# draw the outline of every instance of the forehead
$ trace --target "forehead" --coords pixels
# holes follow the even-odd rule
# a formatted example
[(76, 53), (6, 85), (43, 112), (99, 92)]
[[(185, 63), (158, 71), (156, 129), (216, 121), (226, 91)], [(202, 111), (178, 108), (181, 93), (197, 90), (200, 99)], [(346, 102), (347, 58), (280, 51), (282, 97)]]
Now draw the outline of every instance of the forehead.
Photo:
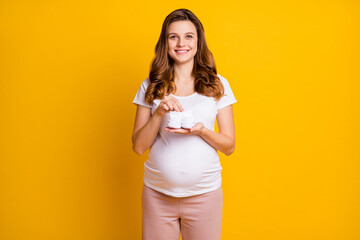
[(190, 32), (194, 32), (192, 33), (196, 34), (196, 28), (194, 24), (190, 21), (184, 20), (186, 21), (176, 21), (171, 23), (168, 28), (168, 34), (173, 33), (182, 34)]

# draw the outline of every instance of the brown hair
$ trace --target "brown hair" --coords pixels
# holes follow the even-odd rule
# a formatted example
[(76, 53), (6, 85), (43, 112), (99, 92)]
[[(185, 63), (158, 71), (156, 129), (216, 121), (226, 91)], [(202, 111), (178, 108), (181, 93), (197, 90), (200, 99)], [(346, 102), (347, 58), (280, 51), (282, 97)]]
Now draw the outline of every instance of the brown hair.
[(168, 93), (173, 93), (176, 89), (174, 78), (173, 59), (168, 54), (168, 46), (167, 31), (170, 24), (176, 21), (190, 21), (196, 26), (198, 38), (197, 47), (197, 52), (194, 57), (194, 65), (192, 73), (195, 79), (195, 91), (206, 96), (213, 97), (218, 101), (224, 94), (224, 88), (219, 78), (218, 79), (215, 63), (212, 54), (208, 48), (205, 39), (204, 29), (202, 24), (198, 18), (190, 11), (186, 9), (177, 9), (169, 14), (164, 20), (160, 36), (155, 48), (155, 56), (152, 61), (149, 76), (150, 83), (145, 94), (145, 99), (148, 104), (152, 103), (154, 99), (161, 99)]

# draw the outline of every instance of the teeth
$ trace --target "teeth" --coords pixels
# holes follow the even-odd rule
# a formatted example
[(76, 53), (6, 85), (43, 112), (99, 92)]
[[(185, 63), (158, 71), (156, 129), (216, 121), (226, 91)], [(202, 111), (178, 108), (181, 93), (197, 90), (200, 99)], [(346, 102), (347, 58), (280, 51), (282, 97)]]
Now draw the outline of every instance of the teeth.
[(188, 50), (184, 50), (186, 51), (175, 51), (181, 53), (188, 52)]

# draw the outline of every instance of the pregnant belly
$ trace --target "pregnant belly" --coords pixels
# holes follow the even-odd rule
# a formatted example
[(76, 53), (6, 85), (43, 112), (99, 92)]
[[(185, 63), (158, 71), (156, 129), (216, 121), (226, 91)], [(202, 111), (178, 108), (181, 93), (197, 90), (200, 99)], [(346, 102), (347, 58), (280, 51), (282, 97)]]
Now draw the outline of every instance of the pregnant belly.
[(208, 174), (210, 169), (219, 168), (219, 162), (216, 150), (214, 149), (203, 140), (199, 138), (190, 138), (183, 144), (178, 143), (173, 145), (169, 144), (165, 146), (158, 146), (154, 144), (149, 154), (148, 164), (154, 172), (159, 182), (162, 182), (166, 185), (176, 187), (189, 187), (195, 185), (203, 178), (205, 174)]
[(183, 158), (181, 159), (177, 158), (169, 159), (162, 161), (159, 165), (159, 169), (162, 174), (163, 180), (169, 185), (179, 187), (189, 187), (196, 184), (201, 178), (203, 173), (206, 166), (205, 162), (198, 159), (194, 159), (189, 157), (187, 158)]

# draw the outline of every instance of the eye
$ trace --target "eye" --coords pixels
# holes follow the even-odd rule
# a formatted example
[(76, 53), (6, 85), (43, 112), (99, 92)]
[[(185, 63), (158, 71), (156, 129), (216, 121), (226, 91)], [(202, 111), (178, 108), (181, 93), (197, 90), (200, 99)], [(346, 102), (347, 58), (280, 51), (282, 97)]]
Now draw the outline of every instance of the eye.
[(170, 36), (170, 39), (175, 39), (176, 37), (177, 36), (174, 35)]
[(185, 37), (189, 38), (193, 38), (193, 36), (192, 35), (188, 35)]

